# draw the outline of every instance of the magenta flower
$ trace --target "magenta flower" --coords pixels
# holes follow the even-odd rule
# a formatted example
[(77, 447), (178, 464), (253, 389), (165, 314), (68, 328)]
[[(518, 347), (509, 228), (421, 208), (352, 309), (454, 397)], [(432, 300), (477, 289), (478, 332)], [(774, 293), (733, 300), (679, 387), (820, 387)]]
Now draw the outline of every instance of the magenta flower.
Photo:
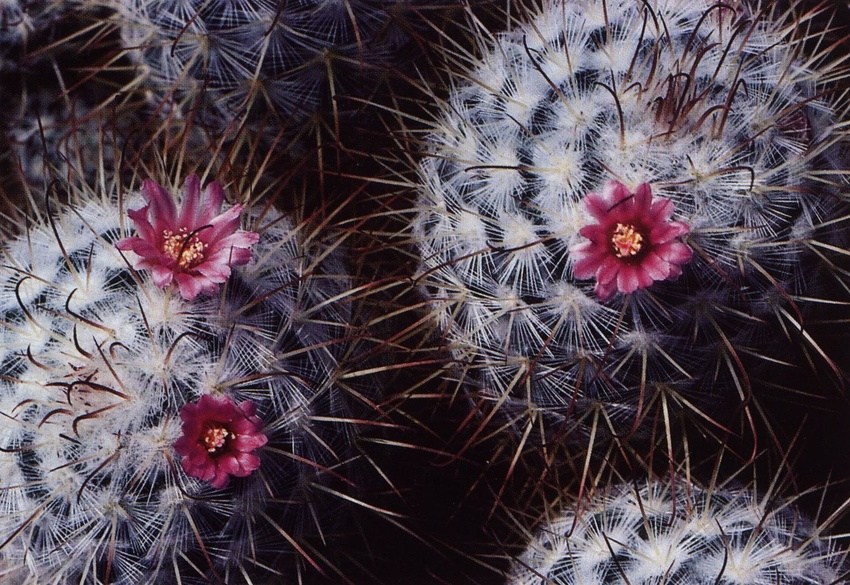
[(260, 467), (260, 458), (252, 452), (268, 443), (267, 438), (261, 431), (264, 422), (255, 415), (257, 406), (250, 400), (237, 405), (228, 397), (214, 397), (210, 395), (202, 395), (197, 403), (185, 404), (180, 413), (183, 434), (174, 444), (175, 451), (182, 456), (182, 466), (187, 475), (206, 481), (219, 490), (229, 483), (230, 476), (245, 477)]
[(657, 280), (674, 280), (680, 276), (682, 265), (690, 261), (693, 251), (689, 246), (677, 239), (689, 232), (689, 226), (683, 222), (670, 220), (674, 210), (674, 203), (668, 199), (652, 196), (651, 186), (645, 182), (639, 185), (633, 195), (623, 183), (609, 180), (601, 194), (592, 192), (583, 199), (584, 206), (598, 222), (582, 228), (579, 233), (590, 241), (571, 246), (574, 277), (581, 279), (596, 277), (595, 293), (602, 300), (607, 300), (614, 292), (631, 293), (638, 289), (647, 287)]
[(148, 204), (137, 210), (129, 210), (128, 214), (135, 224), (138, 235), (118, 241), (116, 245), (119, 250), (133, 252), (138, 255), (133, 268), (150, 270), (155, 284), (163, 288), (176, 281), (182, 298), (191, 300), (201, 293), (212, 293), (229, 278), (232, 266), (247, 264), (253, 256), (250, 247), (257, 243), (259, 234), (238, 229), (243, 205), (236, 205), (223, 212), (224, 192), (218, 182), (209, 183), (201, 195), (199, 178), (193, 174), (186, 179), (182, 209), (178, 212), (175, 202), (162, 186), (150, 179), (143, 181), (142, 192)]

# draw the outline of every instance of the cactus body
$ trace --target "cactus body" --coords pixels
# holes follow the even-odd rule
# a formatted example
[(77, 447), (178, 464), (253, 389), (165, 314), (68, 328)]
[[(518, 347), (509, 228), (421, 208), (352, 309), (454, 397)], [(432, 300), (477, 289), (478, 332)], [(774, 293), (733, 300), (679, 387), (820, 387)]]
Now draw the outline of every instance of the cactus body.
[(638, 488), (628, 485), (613, 486), (576, 511), (567, 511), (538, 527), (527, 549), (513, 561), (508, 585), (610, 585), (618, 584), (645, 585), (660, 583), (699, 585), (819, 585), (848, 583), (842, 575), (845, 555), (788, 501), (772, 508), (751, 489), (702, 489), (683, 481), (669, 483), (650, 481)]
[[(770, 355), (764, 323), (800, 328), (798, 307), (819, 294), (818, 261), (809, 251), (833, 236), (821, 224), (841, 216), (840, 187), (830, 173), (847, 165), (839, 143), (844, 139), (830, 101), (822, 95), (829, 68), (816, 73), (800, 60), (801, 45), (778, 15), (755, 4), (681, 0), (546, 1), (527, 21), (496, 37), (484, 56), (451, 81), (453, 88), (427, 142), (420, 172), (422, 187), (412, 230), (421, 256), (421, 280), (457, 360), (469, 368), (464, 377), (515, 418), (543, 410), (562, 430), (564, 421), (602, 404), (611, 429), (631, 430), (651, 397), (664, 387), (703, 410), (723, 395), (737, 404), (746, 390), (740, 363), (750, 355)], [(607, 180), (618, 180), (633, 190), (644, 182), (676, 208), (672, 216), (694, 252), (677, 281), (660, 280), (650, 286), (604, 300), (594, 293), (592, 280), (576, 278), (574, 250), (588, 240), (579, 232), (594, 222), (583, 201), (589, 192), (601, 192)]]
[[(0, 445), (0, 579), (29, 584), (114, 583), (240, 583), (279, 574), (275, 564), (283, 558), (288, 571), (306, 563), (294, 549), (311, 556), (302, 539), (333, 507), (317, 506), (313, 486), (332, 485), (334, 472), (349, 456), (354, 429), (335, 418), (349, 416), (348, 403), (335, 383), (351, 311), (344, 299), (351, 284), (334, 244), (312, 241), (277, 211), (252, 211), (249, 223), (261, 235), (250, 264), (236, 267), (220, 293), (185, 301), (174, 289), (155, 286), (147, 271), (135, 271), (114, 244), (132, 231), (125, 210), (138, 208), (142, 199), (136, 193), (120, 199), (107, 195), (76, 203), (43, 220), (6, 246), (0, 271)], [(186, 474), (173, 445), (181, 434), (180, 410), (206, 395), (225, 397), (237, 404), (253, 403), (269, 443), (259, 449), (260, 468), (219, 488)]]
[(186, 105), (185, 110), (210, 129), (221, 131), (244, 120), (262, 120), (262, 127), (296, 133), (301, 131), (303, 121), (316, 115), (327, 118), (362, 106), (346, 99), (367, 97), (390, 66), (398, 62), (409, 35), (395, 19), (416, 3), (410, 0), (300, 0), (296, 2), (253, 0), (235, 2), (117, 0), (110, 2), (116, 7), (124, 45), (142, 66), (147, 86), (156, 88), (160, 96), (173, 97)]

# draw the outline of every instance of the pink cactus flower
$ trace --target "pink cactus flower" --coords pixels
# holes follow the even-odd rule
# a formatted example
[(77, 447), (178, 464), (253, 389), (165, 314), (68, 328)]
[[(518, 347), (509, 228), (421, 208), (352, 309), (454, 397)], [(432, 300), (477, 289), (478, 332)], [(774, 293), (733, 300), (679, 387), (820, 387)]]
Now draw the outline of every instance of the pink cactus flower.
[(119, 250), (133, 252), (139, 256), (134, 261), (134, 268), (150, 270), (155, 284), (164, 288), (175, 281), (183, 299), (192, 300), (200, 293), (213, 294), (231, 275), (231, 267), (248, 263), (252, 257), (250, 247), (257, 243), (259, 237), (257, 233), (239, 230), (239, 217), (243, 209), (243, 205), (236, 205), (222, 212), (224, 194), (220, 183), (212, 182), (201, 194), (199, 177), (192, 175), (186, 179), (184, 199), (179, 213), (172, 197), (162, 186), (150, 179), (143, 181), (142, 192), (148, 204), (137, 210), (129, 210), (128, 215), (134, 222), (138, 235), (118, 241), (116, 245)]
[(595, 293), (602, 300), (608, 299), (617, 291), (627, 294), (646, 287), (659, 280), (673, 280), (681, 276), (681, 267), (692, 259), (693, 251), (689, 246), (677, 239), (689, 232), (689, 226), (683, 222), (670, 220), (674, 210), (674, 203), (668, 199), (653, 196), (650, 185), (642, 182), (632, 194), (624, 184), (617, 181), (609, 181), (601, 194), (593, 192), (582, 200), (585, 207), (598, 223), (587, 225), (580, 230), (580, 235), (590, 240), (573, 246), (570, 250), (573, 261), (573, 275), (579, 279), (596, 277)]
[(180, 413), (183, 434), (174, 444), (175, 451), (182, 456), (181, 464), (187, 475), (209, 482), (216, 489), (225, 488), (231, 476), (246, 477), (260, 467), (260, 458), (253, 452), (267, 443), (267, 438), (261, 431), (264, 422), (255, 415), (257, 408), (251, 400), (237, 405), (228, 397), (214, 397), (210, 395), (202, 395), (197, 403), (185, 404)]

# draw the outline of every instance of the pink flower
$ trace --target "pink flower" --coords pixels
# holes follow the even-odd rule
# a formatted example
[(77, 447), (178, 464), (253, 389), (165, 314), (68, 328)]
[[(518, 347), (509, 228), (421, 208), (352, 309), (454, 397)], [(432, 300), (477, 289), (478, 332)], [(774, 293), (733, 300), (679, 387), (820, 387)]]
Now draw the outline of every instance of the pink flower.
[(187, 475), (206, 481), (219, 490), (229, 483), (230, 476), (245, 477), (260, 467), (260, 458), (252, 452), (268, 443), (267, 438), (261, 431), (264, 422), (255, 415), (257, 406), (250, 400), (237, 405), (228, 397), (214, 397), (210, 395), (202, 395), (197, 403), (185, 404), (180, 413), (183, 435), (174, 444), (175, 451), (182, 456), (182, 466)]
[(653, 198), (650, 184), (644, 183), (639, 185), (633, 195), (623, 183), (609, 180), (601, 194), (591, 192), (583, 200), (584, 206), (598, 222), (582, 228), (579, 233), (590, 241), (571, 246), (574, 277), (581, 279), (596, 277), (595, 293), (602, 300), (606, 300), (617, 290), (622, 293), (631, 293), (638, 289), (647, 287), (657, 280), (674, 280), (680, 276), (682, 265), (690, 261), (693, 252), (690, 246), (676, 239), (688, 233), (690, 228), (686, 223), (670, 220), (674, 210), (673, 202), (664, 198)]
[(247, 264), (253, 256), (250, 247), (257, 243), (259, 237), (257, 233), (238, 230), (243, 205), (236, 205), (223, 212), (224, 192), (218, 182), (209, 183), (201, 195), (199, 178), (194, 174), (186, 179), (182, 209), (178, 212), (175, 202), (162, 186), (150, 179), (143, 181), (142, 192), (148, 204), (137, 210), (129, 210), (128, 214), (135, 224), (138, 235), (118, 241), (116, 245), (119, 250), (133, 252), (139, 256), (134, 263), (134, 268), (150, 270), (156, 286), (165, 287), (175, 281), (183, 298), (191, 301), (200, 293), (214, 293), (231, 275), (231, 266)]

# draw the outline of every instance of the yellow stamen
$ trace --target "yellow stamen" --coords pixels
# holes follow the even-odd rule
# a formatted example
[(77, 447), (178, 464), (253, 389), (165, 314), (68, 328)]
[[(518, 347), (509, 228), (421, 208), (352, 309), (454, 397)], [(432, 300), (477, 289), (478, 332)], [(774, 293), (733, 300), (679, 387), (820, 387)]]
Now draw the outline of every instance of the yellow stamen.
[(228, 440), (234, 437), (234, 435), (224, 427), (219, 425), (209, 425), (206, 429), (202, 437), (202, 440), (208, 453), (214, 453), (222, 448)]
[(201, 263), (204, 258), (204, 252), (207, 246), (204, 242), (200, 241), (197, 235), (190, 235), (185, 227), (174, 233), (170, 230), (163, 230), (163, 239), (162, 252), (177, 261), (178, 267), (183, 270), (191, 268)]
[(643, 236), (637, 231), (633, 225), (626, 225), (618, 223), (614, 231), (611, 239), (615, 255), (620, 258), (633, 256), (639, 252), (642, 246)]

